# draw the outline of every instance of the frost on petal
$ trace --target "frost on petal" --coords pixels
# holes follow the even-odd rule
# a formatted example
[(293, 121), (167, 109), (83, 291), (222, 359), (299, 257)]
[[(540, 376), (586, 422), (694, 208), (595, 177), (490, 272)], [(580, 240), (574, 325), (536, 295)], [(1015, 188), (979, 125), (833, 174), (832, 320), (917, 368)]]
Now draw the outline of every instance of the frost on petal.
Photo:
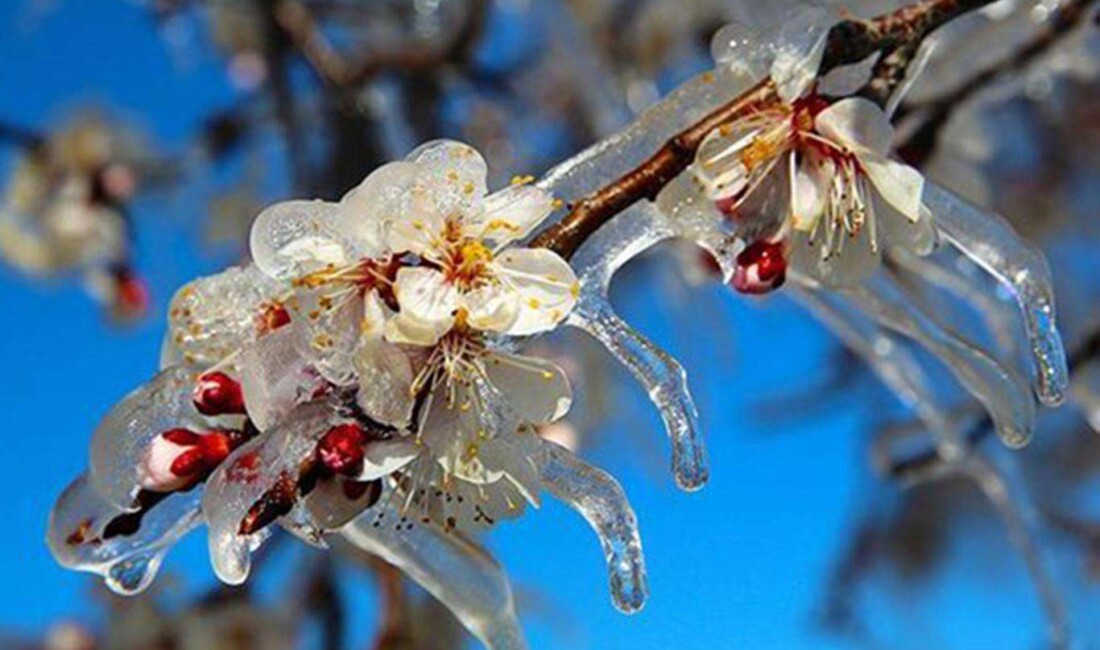
[(572, 403), (572, 393), (568, 379), (564, 371), (554, 363), (534, 357), (497, 352), (490, 352), (485, 359), (487, 378), (501, 394), (506, 395), (510, 408), (525, 422), (537, 424), (548, 424), (565, 416)]
[[(296, 483), (302, 464), (314, 451), (317, 442), (336, 420), (330, 406), (322, 402), (302, 405), (284, 417), (277, 426), (239, 448), (224, 461), (208, 479), (202, 502), (202, 512), (208, 526), (210, 558), (218, 578), (229, 584), (241, 584), (248, 576), (250, 565), (250, 555), (264, 539), (264, 531), (242, 534), (242, 527), (248, 519), (256, 515), (255, 507), (265, 495), (283, 484)], [(295, 491), (290, 498), (297, 500)]]
[(511, 248), (500, 254), (493, 263), (496, 276), (505, 287), (519, 296), (519, 312), (516, 319), (505, 332), (514, 336), (524, 336), (550, 330), (562, 322), (573, 308), (579, 294), (579, 285), (571, 267), (556, 253), (543, 249)]
[(933, 183), (927, 183), (924, 192), (925, 204), (934, 216), (937, 227), (945, 239), (1003, 284), (1019, 305), (1036, 370), (1037, 394), (1044, 404), (1057, 405), (1065, 400), (1069, 381), (1064, 349), (1056, 326), (1054, 296), (1049, 267), (1041, 252), (1016, 234), (1005, 220), (998, 215), (981, 210)]
[(275, 204), (265, 209), (253, 222), (250, 235), (250, 252), (257, 267), (270, 277), (281, 280), (289, 280), (330, 266), (342, 266), (353, 260), (353, 251), (347, 239), (335, 224), (336, 204), (317, 200), (313, 201), (291, 201)]
[(170, 495), (139, 518), (109, 503), (91, 487), (86, 477), (82, 476), (72, 483), (60, 496), (50, 516), (47, 535), (47, 543), (55, 559), (64, 567), (100, 574), (111, 591), (124, 595), (134, 594), (146, 589), (155, 576), (165, 555), (174, 543), (200, 524), (199, 508), (200, 490)]
[(300, 353), (322, 377), (336, 385), (345, 386), (355, 382), (352, 354), (358, 342), (360, 317), (363, 311), (363, 301), (355, 290), (344, 290), (342, 295), (333, 295), (324, 287), (317, 289), (299, 291), (291, 303), (293, 316), (289, 329), (296, 334), (296, 344)]
[(905, 292), (897, 283), (886, 276), (879, 276), (870, 287), (850, 289), (846, 294), (853, 302), (883, 325), (913, 339), (946, 364), (959, 381), (988, 411), (1001, 438), (1008, 446), (1017, 447), (1025, 445), (1033, 434), (1035, 423), (1035, 407), (1025, 383), (1018, 375), (940, 324), (913, 294)]
[(387, 323), (386, 338), (394, 343), (408, 343), (416, 345), (432, 345), (452, 327), (459, 302), (459, 293), (455, 286), (447, 282), (443, 274), (436, 270), (424, 267), (405, 267), (399, 270), (394, 285), (394, 292), (400, 308), (399, 315)]
[(341, 535), (354, 546), (379, 557), (398, 568), (446, 606), (470, 632), (491, 650), (522, 650), (527, 647), (516, 615), (511, 589), (506, 576), (498, 563), (480, 546), (455, 532), (445, 533), (433, 526), (403, 521), (401, 514), (390, 505), (380, 511), (381, 518), (369, 513), (353, 521), (341, 531)]
[(266, 307), (272, 306), (278, 291), (278, 287), (253, 264), (243, 267), (231, 267), (221, 273), (192, 281), (177, 291), (169, 306), (168, 330), (166, 334), (162, 367), (185, 363), (196, 369), (205, 369), (218, 363), (257, 338), (265, 330), (262, 318)]
[(365, 299), (362, 319), (357, 329), (360, 334), (358, 343), (351, 359), (357, 374), (359, 386), (357, 402), (367, 416), (383, 424), (403, 428), (410, 422), (415, 401), (411, 391), (414, 375), (411, 360), (404, 350), (386, 341), (382, 337), (389, 312), (375, 292), (370, 292)]
[(478, 237), (492, 244), (494, 248), (525, 238), (553, 211), (554, 200), (552, 195), (543, 189), (533, 185), (517, 184), (498, 191), (486, 197), (478, 225)]
[(335, 209), (334, 225), (355, 247), (361, 257), (376, 257), (386, 252), (386, 231), (405, 216), (410, 190), (414, 185), (417, 177), (418, 166), (410, 162), (399, 161), (386, 164), (373, 171), (357, 186), (344, 195)]
[(540, 478), (548, 491), (583, 516), (597, 533), (607, 561), (611, 594), (615, 606), (625, 613), (634, 613), (641, 609), (648, 595), (646, 571), (636, 516), (620, 485), (607, 473), (582, 461), (567, 450), (547, 441), (541, 441), (541, 451), (537, 456)]
[(165, 431), (202, 421), (192, 403), (192, 394), (195, 384), (194, 374), (185, 368), (174, 367), (161, 372), (149, 382), (131, 393), (113, 407), (97, 427), (92, 437), (87, 483), (108, 502), (121, 509), (133, 509), (135, 497), (140, 488), (139, 470), (150, 443), (156, 437)]
[(266, 431), (299, 404), (309, 400), (325, 384), (301, 353), (297, 344), (297, 334), (290, 328), (284, 327), (260, 339), (242, 351), (239, 362), (241, 383), (246, 409), (253, 423), (262, 431)]
[(460, 142), (449, 140), (436, 140), (421, 145), (407, 156), (407, 160), (418, 164), (420, 168), (418, 180), (419, 187), (426, 190), (435, 207), (436, 214), (445, 215), (456, 214), (469, 215), (476, 214), (476, 209), (487, 192), (487, 163), (476, 149)]
[(894, 130), (888, 116), (878, 105), (862, 97), (850, 97), (833, 103), (819, 113), (815, 120), (815, 128), (821, 135), (834, 142), (840, 144), (857, 153), (870, 152), (883, 156), (889, 152), (892, 142)]

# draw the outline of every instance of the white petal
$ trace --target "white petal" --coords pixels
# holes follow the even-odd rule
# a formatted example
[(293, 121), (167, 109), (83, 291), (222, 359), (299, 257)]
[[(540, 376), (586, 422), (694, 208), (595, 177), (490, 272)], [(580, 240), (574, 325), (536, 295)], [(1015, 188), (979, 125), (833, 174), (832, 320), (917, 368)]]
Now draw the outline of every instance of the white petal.
[[(367, 508), (377, 503), (381, 490), (380, 482), (363, 485), (340, 476), (319, 481), (314, 488), (299, 504), (307, 511), (304, 518), (309, 522), (298, 532), (307, 542), (315, 544), (318, 540), (313, 538), (317, 530), (326, 531), (339, 529), (358, 516)], [(288, 527), (285, 518), (281, 525)], [(349, 496), (349, 490), (357, 490), (350, 493), (354, 499)]]
[(250, 250), (256, 266), (270, 277), (278, 279), (289, 279), (324, 268), (330, 265), (338, 266), (348, 263), (352, 256), (348, 243), (334, 224), (336, 204), (320, 201), (289, 201), (270, 206), (262, 212), (253, 223), (250, 235)]
[(363, 302), (356, 292), (335, 297), (330, 288), (323, 286), (317, 289), (299, 291), (293, 301), (287, 301), (291, 308), (292, 320), (289, 327), (296, 335), (296, 344), (303, 357), (326, 379), (335, 384), (343, 386), (353, 384), (355, 379), (352, 364), (352, 354), (359, 338), (358, 327)]
[(497, 285), (491, 284), (482, 286), (467, 293), (462, 296), (462, 303), (467, 311), (467, 324), (476, 329), (486, 331), (506, 331), (515, 323), (520, 311), (520, 294)]
[(384, 235), (391, 223), (402, 218), (409, 191), (416, 181), (418, 166), (412, 163), (399, 161), (383, 165), (367, 176), (362, 183), (348, 192), (337, 205), (335, 225), (355, 245), (362, 256), (375, 257), (385, 252)]
[(363, 469), (355, 480), (366, 481), (385, 477), (415, 460), (425, 449), (409, 440), (396, 439), (369, 443), (365, 449)]
[(810, 231), (824, 212), (828, 194), (828, 185), (831, 174), (835, 172), (835, 166), (831, 161), (813, 156), (805, 156), (796, 171), (792, 189), (792, 220), (794, 228), (803, 231)]
[(455, 286), (447, 282), (443, 274), (436, 270), (424, 267), (406, 267), (399, 270), (394, 285), (394, 292), (400, 307), (400, 313), (387, 323), (386, 337), (393, 342), (405, 342), (421, 345), (432, 345), (453, 326), (455, 312), (459, 305), (459, 293)]
[(495, 248), (524, 238), (553, 211), (553, 196), (548, 192), (534, 185), (523, 184), (511, 186), (486, 197), (477, 227), (477, 236), (490, 243)]
[(410, 252), (425, 258), (434, 259), (445, 227), (445, 212), (438, 210), (422, 189), (418, 188), (413, 190), (404, 208), (403, 213), (389, 223), (384, 235), (388, 249), (396, 253)]
[(477, 213), (480, 202), (487, 193), (487, 164), (478, 151), (463, 143), (450, 140), (437, 140), (423, 144), (408, 155), (407, 160), (418, 164), (420, 168), (418, 186), (427, 191), (435, 206), (436, 213), (443, 215), (472, 215)]
[(502, 332), (512, 335), (521, 336), (551, 330), (563, 321), (575, 305), (579, 291), (579, 285), (572, 269), (563, 259), (554, 252), (544, 249), (511, 248), (499, 255), (494, 262), (493, 269), (496, 278), (508, 289), (519, 295), (519, 312), (515, 322)]
[(884, 155), (889, 152), (893, 137), (893, 128), (886, 113), (876, 104), (864, 98), (858, 97), (850, 97), (834, 103), (817, 115), (814, 128), (823, 136), (856, 152), (868, 151)]
[(363, 318), (359, 326), (360, 338), (353, 360), (357, 372), (360, 387), (357, 396), (357, 402), (367, 415), (378, 422), (400, 428), (406, 427), (410, 421), (414, 404), (410, 390), (413, 379), (412, 363), (407, 354), (397, 346), (383, 340), (386, 322), (391, 316), (389, 309), (384, 305), (376, 292), (371, 292), (366, 296)]
[(915, 169), (902, 163), (871, 154), (860, 155), (860, 162), (881, 198), (914, 224), (921, 219), (921, 203), (924, 181), (923, 176)]
[(492, 351), (485, 359), (485, 368), (490, 382), (508, 400), (508, 406), (518, 414), (524, 421), (539, 424), (552, 422), (561, 418), (568, 412), (572, 402), (572, 395), (568, 378), (563, 370), (555, 364), (539, 358)]

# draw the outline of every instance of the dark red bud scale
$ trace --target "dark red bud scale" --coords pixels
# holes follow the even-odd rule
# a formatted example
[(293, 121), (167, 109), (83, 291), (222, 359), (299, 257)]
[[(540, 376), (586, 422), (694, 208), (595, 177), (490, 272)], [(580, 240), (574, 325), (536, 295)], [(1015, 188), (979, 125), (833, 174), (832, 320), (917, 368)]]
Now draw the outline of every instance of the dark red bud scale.
[(237, 415), (246, 413), (242, 388), (238, 382), (222, 372), (212, 372), (203, 375), (199, 378), (193, 394), (193, 401), (196, 408), (202, 414), (210, 416), (227, 415)]
[(366, 437), (362, 428), (356, 424), (349, 423), (332, 427), (319, 441), (316, 450), (317, 458), (324, 467), (334, 474), (353, 475), (357, 474), (361, 469), (364, 456), (364, 450), (363, 446), (366, 441)]

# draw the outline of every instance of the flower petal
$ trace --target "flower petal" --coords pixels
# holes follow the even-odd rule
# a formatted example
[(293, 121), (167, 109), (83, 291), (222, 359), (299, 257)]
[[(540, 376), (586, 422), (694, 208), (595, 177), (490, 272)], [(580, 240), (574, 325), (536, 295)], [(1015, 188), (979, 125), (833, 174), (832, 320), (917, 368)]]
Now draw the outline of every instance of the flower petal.
[(519, 296), (519, 312), (515, 322), (501, 332), (516, 336), (523, 336), (551, 330), (566, 318), (576, 303), (579, 292), (579, 285), (572, 269), (567, 262), (555, 253), (545, 249), (511, 248), (499, 255), (493, 263), (494, 273), (501, 283)]
[(414, 163), (399, 161), (381, 166), (367, 176), (359, 185), (348, 192), (338, 203), (333, 225), (355, 245), (361, 257), (378, 257), (386, 252), (385, 235), (392, 224), (401, 220), (407, 212), (405, 208), (409, 199), (409, 191), (415, 184), (419, 168)]
[(486, 197), (481, 215), (476, 226), (477, 236), (496, 248), (524, 238), (550, 215), (554, 208), (554, 199), (550, 193), (534, 185), (522, 184), (510, 186)]
[(349, 243), (334, 223), (336, 204), (318, 201), (291, 201), (275, 204), (264, 210), (253, 223), (250, 236), (250, 252), (257, 267), (271, 278), (287, 280), (332, 266), (346, 265), (354, 256)]
[(411, 361), (405, 352), (382, 338), (389, 312), (374, 291), (366, 296), (364, 314), (359, 330), (361, 334), (353, 358), (353, 364), (358, 375), (359, 387), (357, 403), (369, 417), (381, 423), (401, 428), (409, 424), (415, 403), (411, 388), (414, 376)]
[(462, 295), (462, 305), (467, 311), (467, 324), (476, 329), (486, 331), (507, 331), (517, 320), (520, 310), (520, 297), (518, 293), (490, 283)]
[(785, 17), (775, 38), (775, 56), (771, 68), (771, 77), (776, 84), (779, 97), (789, 103), (805, 94), (817, 76), (824, 53), (828, 35), (833, 19), (829, 12), (819, 7), (810, 6), (804, 7), (800, 6), (797, 12)]
[(818, 114), (815, 121), (815, 128), (823, 136), (856, 152), (871, 152), (883, 155), (889, 152), (892, 142), (894, 130), (885, 112), (876, 104), (862, 97), (850, 97), (833, 103)]
[(860, 156), (860, 162), (881, 198), (912, 223), (918, 222), (921, 218), (921, 210), (924, 178), (916, 169), (902, 163), (891, 160), (883, 156), (866, 154)]
[(835, 164), (830, 160), (807, 155), (798, 166), (792, 184), (792, 224), (794, 228), (803, 231), (810, 231), (825, 212), (830, 177), (835, 171)]
[(435, 259), (446, 223), (445, 217), (448, 213), (438, 209), (422, 189), (418, 188), (413, 190), (405, 204), (400, 216), (390, 221), (384, 235), (388, 248), (395, 253), (409, 252), (428, 259)]
[(369, 443), (365, 446), (363, 469), (355, 479), (359, 481), (367, 481), (386, 477), (410, 463), (424, 452), (424, 448), (410, 440), (402, 439), (378, 441)]
[(386, 338), (393, 342), (401, 342), (419, 345), (432, 345), (453, 326), (455, 313), (459, 305), (459, 295), (456, 287), (447, 282), (443, 274), (436, 270), (423, 267), (405, 267), (398, 272), (394, 285), (394, 292), (400, 308), (399, 315), (387, 323)]
[(567, 413), (572, 403), (571, 387), (564, 371), (554, 363), (535, 357), (524, 356), (495, 351), (489, 353), (485, 359), (486, 372), (490, 382), (508, 402), (508, 406), (524, 421), (536, 424), (548, 423), (559, 419)]
[(337, 385), (346, 386), (355, 382), (352, 354), (358, 344), (360, 316), (363, 311), (363, 302), (357, 292), (339, 289), (343, 294), (334, 294), (331, 288), (323, 286), (316, 289), (299, 290), (292, 301), (287, 302), (292, 306), (292, 321), (289, 328), (295, 332), (297, 348), (303, 357), (327, 380)]
[(310, 399), (324, 384), (324, 380), (318, 377), (307, 359), (301, 353), (297, 345), (297, 334), (290, 328), (284, 327), (261, 338), (242, 352), (239, 362), (240, 372), (240, 381), (248, 415), (260, 431), (265, 431), (273, 426), (298, 405)]

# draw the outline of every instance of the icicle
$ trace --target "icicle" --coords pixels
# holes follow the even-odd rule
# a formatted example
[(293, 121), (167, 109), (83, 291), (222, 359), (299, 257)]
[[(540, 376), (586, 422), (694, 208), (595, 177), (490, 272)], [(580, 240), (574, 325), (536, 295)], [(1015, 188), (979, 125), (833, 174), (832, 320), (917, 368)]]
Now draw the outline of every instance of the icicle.
[(570, 316), (568, 323), (587, 332), (605, 346), (614, 357), (625, 365), (645, 388), (651, 400), (660, 412), (672, 444), (672, 466), (677, 483), (682, 489), (690, 491), (700, 489), (709, 478), (705, 449), (694, 402), (686, 384), (686, 373), (676, 360), (646, 339), (618, 317), (608, 303), (596, 304), (587, 302)]
[(1010, 312), (1011, 306), (1001, 300), (995, 291), (990, 291), (983, 281), (989, 279), (967, 257), (953, 254), (949, 260), (942, 260), (937, 257), (920, 257), (900, 247), (891, 252), (891, 259), (896, 262), (910, 274), (958, 298), (973, 309), (983, 320), (1004, 358), (1014, 359), (1020, 348), (1012, 329), (1014, 312)]
[(62, 493), (51, 513), (48, 526), (47, 543), (55, 559), (64, 567), (100, 574), (111, 591), (123, 595), (131, 595), (143, 591), (152, 582), (167, 552), (176, 541), (199, 525), (201, 521), (199, 513), (200, 489), (171, 495), (144, 514), (134, 532), (111, 531), (109, 525), (125, 512), (107, 501), (93, 489), (85, 476), (80, 476)]
[(1044, 404), (1056, 405), (1065, 400), (1068, 384), (1068, 374), (1062, 342), (1056, 327), (1054, 297), (1049, 267), (1041, 252), (1015, 234), (1008, 223), (998, 215), (984, 211), (932, 183), (926, 183), (923, 198), (925, 204), (934, 216), (937, 227), (947, 240), (997, 279), (1011, 292), (1022, 312), (1037, 373), (1037, 394)]
[(450, 609), (463, 625), (490, 650), (522, 650), (527, 647), (515, 611), (510, 585), (501, 567), (483, 548), (457, 533), (445, 533), (430, 525), (407, 523), (397, 525), (402, 519), (400, 512), (383, 497), (383, 502), (343, 528), (340, 533), (349, 543), (394, 565)]
[(620, 485), (607, 473), (584, 462), (562, 447), (544, 440), (537, 458), (540, 476), (545, 488), (584, 517), (599, 536), (608, 565), (611, 594), (615, 606), (625, 613), (634, 613), (642, 608), (648, 594), (647, 578), (636, 516)]
[(906, 294), (887, 275), (879, 274), (872, 282), (871, 288), (859, 287), (848, 290), (844, 295), (883, 325), (913, 339), (945, 363), (963, 386), (983, 404), (995, 422), (997, 431), (1007, 446), (1020, 447), (1028, 442), (1034, 430), (1035, 407), (1025, 383), (1015, 373), (1001, 365), (944, 327), (923, 308), (915, 297)]
[(958, 458), (963, 452), (959, 430), (940, 406), (928, 382), (928, 378), (918, 361), (896, 337), (859, 314), (833, 303), (836, 299), (827, 293), (793, 289), (794, 298), (806, 307), (864, 361), (880, 379), (887, 386), (905, 403), (936, 436), (940, 453), (946, 459)]

